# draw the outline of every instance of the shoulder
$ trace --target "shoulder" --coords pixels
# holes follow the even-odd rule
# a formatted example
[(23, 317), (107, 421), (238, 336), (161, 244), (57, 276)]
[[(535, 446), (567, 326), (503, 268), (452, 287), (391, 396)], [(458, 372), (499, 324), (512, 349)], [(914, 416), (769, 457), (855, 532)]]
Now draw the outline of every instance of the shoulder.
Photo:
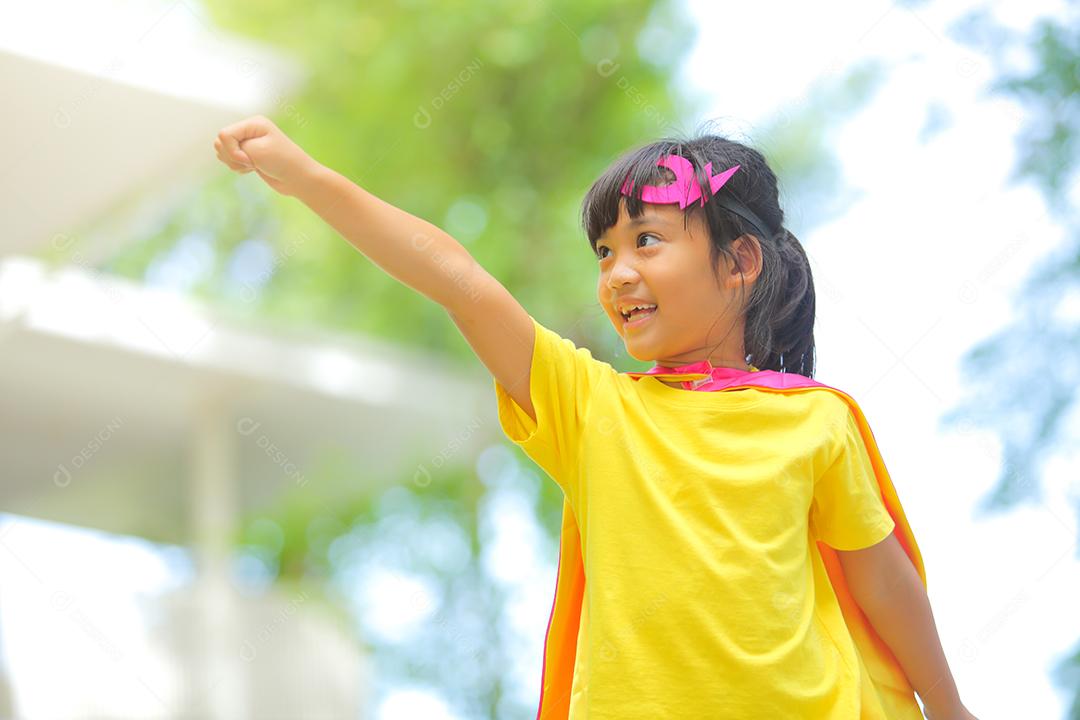
[(576, 334), (566, 333), (550, 328), (533, 317), (533, 322), (535, 329), (534, 362), (549, 365), (564, 373), (571, 373), (579, 378), (594, 383), (617, 374), (615, 368), (609, 363), (594, 356), (594, 352), (581, 341), (575, 341)]
[(796, 413), (799, 418), (797, 425), (805, 437), (807, 444), (813, 447), (815, 456), (826, 465), (833, 461), (852, 435), (858, 433), (857, 422), (852, 407), (853, 400), (846, 394), (827, 386), (811, 386), (796, 392), (780, 393), (787, 404), (785, 414)]
[(846, 415), (850, 414), (851, 408), (847, 394), (825, 385), (815, 384), (809, 384), (797, 387), (792, 387), (782, 390), (765, 388), (760, 390), (761, 394), (771, 397), (771, 406), (785, 409), (798, 414), (814, 424), (823, 424), (831, 426), (844, 421)]
[(853, 407), (856, 403), (855, 399), (848, 393), (841, 389), (813, 380), (808, 379), (807, 383), (797, 388), (793, 388), (793, 392), (784, 394), (800, 396), (808, 407), (814, 411), (817, 419), (833, 424), (846, 422), (848, 417), (853, 415)]

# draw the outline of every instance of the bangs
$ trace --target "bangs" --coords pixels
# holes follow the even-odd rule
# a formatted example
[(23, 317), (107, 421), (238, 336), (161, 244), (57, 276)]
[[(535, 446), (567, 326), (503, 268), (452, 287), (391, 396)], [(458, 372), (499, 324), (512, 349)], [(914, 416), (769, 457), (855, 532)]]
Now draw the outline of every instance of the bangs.
[[(657, 164), (660, 159), (669, 154), (685, 157), (694, 165), (697, 182), (701, 185), (703, 172), (684, 141), (664, 139), (631, 151), (618, 159), (597, 179), (587, 193), (582, 203), (581, 218), (582, 225), (594, 254), (598, 239), (607, 230), (616, 224), (618, 220), (621, 201), (625, 200), (627, 213), (632, 218), (640, 217), (646, 204), (640, 199), (645, 185), (668, 185), (676, 180), (675, 174), (670, 169)], [(623, 195), (620, 190), (628, 178), (632, 184), (631, 195)], [(684, 211), (688, 215), (698, 207), (692, 204)]]

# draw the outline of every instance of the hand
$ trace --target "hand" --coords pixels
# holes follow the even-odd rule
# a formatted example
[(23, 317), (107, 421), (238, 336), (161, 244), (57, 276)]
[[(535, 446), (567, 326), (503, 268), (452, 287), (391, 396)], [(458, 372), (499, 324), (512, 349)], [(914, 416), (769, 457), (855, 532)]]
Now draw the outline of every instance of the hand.
[(290, 196), (296, 195), (306, 180), (319, 165), (265, 116), (256, 115), (223, 128), (213, 143), (218, 159), (240, 175), (254, 171), (272, 188), (279, 193)]

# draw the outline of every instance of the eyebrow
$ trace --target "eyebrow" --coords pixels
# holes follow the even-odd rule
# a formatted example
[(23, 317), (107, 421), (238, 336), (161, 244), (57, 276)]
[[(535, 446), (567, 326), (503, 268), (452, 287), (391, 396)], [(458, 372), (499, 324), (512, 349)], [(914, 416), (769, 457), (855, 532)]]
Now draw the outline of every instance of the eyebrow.
[[(667, 221), (660, 215), (654, 213), (652, 214), (645, 214), (628, 220), (627, 227), (631, 228), (646, 224), (652, 223), (660, 225), (666, 225)], [(606, 230), (597, 240), (597, 242), (602, 242), (608, 233)]]

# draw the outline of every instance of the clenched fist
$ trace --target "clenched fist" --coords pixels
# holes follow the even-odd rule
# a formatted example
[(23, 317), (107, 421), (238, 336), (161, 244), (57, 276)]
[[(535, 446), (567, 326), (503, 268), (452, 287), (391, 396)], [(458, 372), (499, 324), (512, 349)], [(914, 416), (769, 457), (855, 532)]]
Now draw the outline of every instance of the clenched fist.
[(231, 169), (242, 174), (254, 171), (274, 190), (284, 195), (295, 196), (304, 184), (320, 166), (272, 122), (264, 116), (256, 115), (223, 128), (213, 143), (218, 158)]

